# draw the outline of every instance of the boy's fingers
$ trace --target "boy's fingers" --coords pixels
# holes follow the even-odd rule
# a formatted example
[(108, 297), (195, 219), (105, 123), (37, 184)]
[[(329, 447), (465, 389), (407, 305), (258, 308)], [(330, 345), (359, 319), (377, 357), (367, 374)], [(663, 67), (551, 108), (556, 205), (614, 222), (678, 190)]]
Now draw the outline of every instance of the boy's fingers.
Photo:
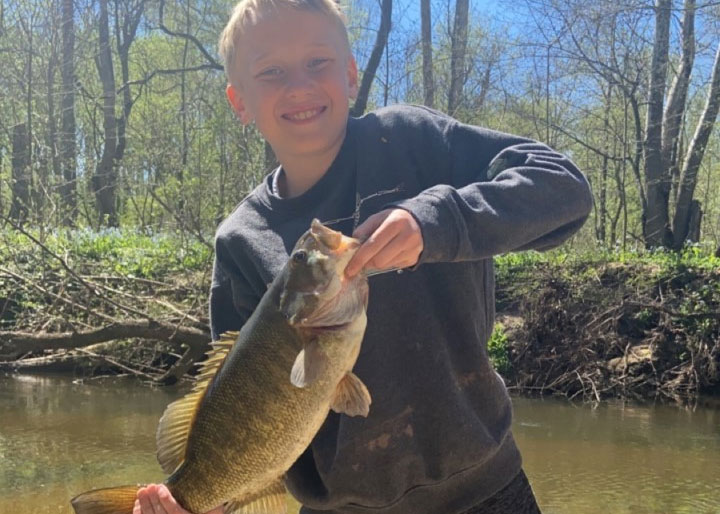
[(394, 238), (395, 234), (391, 229), (385, 230), (384, 223), (384, 219), (379, 227), (368, 237), (355, 254), (346, 268), (346, 275), (353, 276), (365, 267), (386, 244)]
[(419, 226), (410, 213), (401, 209), (389, 209), (372, 216), (356, 230), (354, 236), (360, 239), (367, 234), (367, 238), (355, 254), (346, 268), (346, 276), (352, 277), (363, 269), (382, 270), (392, 268), (400, 268), (412, 266), (416, 264), (424, 246)]
[(177, 502), (173, 497), (170, 492), (164, 484), (158, 485), (158, 497), (162, 506), (168, 514), (182, 514), (186, 511), (179, 506)]
[(386, 244), (366, 263), (366, 267), (379, 270), (383, 270), (388, 268), (395, 267), (399, 264), (406, 249), (404, 239), (396, 236)]
[(392, 211), (390, 210), (385, 210), (374, 214), (369, 217), (353, 231), (352, 236), (362, 241), (364, 241), (371, 236)]
[(137, 499), (136, 498), (133, 509), (133, 514), (142, 514), (142, 512), (140, 503), (141, 502)]
[(150, 500), (148, 488), (143, 488), (138, 491), (137, 496), (137, 501), (140, 507), (140, 512), (143, 514), (156, 514), (153, 506)]
[(153, 484), (149, 486), (151, 492), (150, 497), (150, 501), (154, 510), (155, 514), (166, 514), (165, 510), (162, 506), (158, 494), (158, 490), (159, 486), (157, 484)]
[(159, 492), (160, 487), (156, 484), (150, 484), (145, 487), (140, 489), (137, 494), (137, 498), (139, 501), (142, 514), (169, 514), (163, 507), (160, 501)]

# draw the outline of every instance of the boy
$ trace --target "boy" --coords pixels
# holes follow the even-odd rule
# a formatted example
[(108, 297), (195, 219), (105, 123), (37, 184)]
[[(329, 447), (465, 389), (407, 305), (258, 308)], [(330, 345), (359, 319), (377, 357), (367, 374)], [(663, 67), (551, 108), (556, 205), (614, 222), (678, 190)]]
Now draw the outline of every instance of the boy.
[[(338, 513), (434, 514), (539, 512), (511, 434), (511, 405), (503, 383), (490, 364), (485, 347), (494, 323), (494, 281), (492, 256), (512, 250), (545, 249), (558, 245), (582, 225), (592, 205), (586, 179), (568, 159), (535, 141), (465, 125), (429, 109), (407, 106), (384, 108), (358, 119), (348, 118), (348, 102), (357, 92), (357, 73), (341, 14), (333, 0), (243, 0), (237, 5), (219, 43), (228, 78), (227, 97), (242, 123), (254, 123), (271, 145), (281, 165), (233, 211), (218, 229), (210, 307), (212, 336), (241, 327), (283, 264), (294, 244), (315, 216), (323, 221), (342, 220), (332, 226), (366, 241), (345, 271), (350, 276), (364, 269), (412, 268), (407, 273), (385, 273), (371, 278), (367, 331), (354, 372), (365, 382), (374, 400), (368, 418), (355, 418), (331, 413), (311, 445), (288, 472), (286, 486), (303, 505), (302, 514)], [(162, 486), (153, 485), (139, 491), (135, 514), (183, 513)], [(352, 219), (358, 205), (360, 225), (354, 228)]]

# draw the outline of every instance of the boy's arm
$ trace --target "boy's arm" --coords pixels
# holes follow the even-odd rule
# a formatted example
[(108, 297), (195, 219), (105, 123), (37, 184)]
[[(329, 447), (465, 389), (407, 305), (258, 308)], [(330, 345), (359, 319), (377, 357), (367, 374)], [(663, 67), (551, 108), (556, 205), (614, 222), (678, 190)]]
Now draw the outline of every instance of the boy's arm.
[[(413, 128), (404, 132), (411, 140), (413, 174), (426, 189), (413, 197), (386, 205), (384, 210), (372, 216), (357, 228), (354, 235), (366, 241), (347, 266), (349, 276), (363, 269), (403, 268), (422, 263), (476, 260), (511, 251), (531, 249), (544, 250), (559, 245), (584, 224), (592, 206), (592, 198), (587, 180), (568, 158), (543, 144), (520, 137), (460, 123), (439, 113), (418, 107), (404, 110), (405, 120), (411, 119)], [(402, 168), (407, 160), (393, 164)]]
[(238, 331), (252, 314), (257, 302), (250, 287), (230, 255), (223, 238), (217, 237), (215, 245), (215, 256), (213, 268), (213, 275), (209, 298), (210, 310), (210, 324), (212, 340), (217, 340), (220, 335), (227, 331)]
[[(437, 172), (443, 184), (433, 185), (414, 197), (387, 206), (403, 209), (411, 213), (419, 225), (423, 242), (419, 263), (475, 260), (511, 251), (532, 249), (543, 250), (559, 245), (582, 226), (592, 208), (592, 197), (587, 180), (569, 158), (539, 143), (458, 123), (449, 132), (448, 169)], [(489, 147), (492, 155), (486, 155)]]

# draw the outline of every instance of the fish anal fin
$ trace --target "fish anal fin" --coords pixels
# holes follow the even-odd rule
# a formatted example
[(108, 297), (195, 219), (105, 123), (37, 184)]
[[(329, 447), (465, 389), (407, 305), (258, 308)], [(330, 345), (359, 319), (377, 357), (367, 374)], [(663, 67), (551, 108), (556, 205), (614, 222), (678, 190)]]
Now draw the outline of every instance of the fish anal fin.
[(371, 402), (371, 398), (368, 390), (364, 383), (352, 372), (348, 372), (340, 381), (336, 389), (334, 397), (331, 404), (331, 409), (338, 413), (343, 413), (349, 416), (361, 416), (365, 417), (368, 415)]
[(71, 501), (72, 506), (76, 514), (128, 514), (132, 512), (137, 492), (141, 485), (134, 485), (118, 487), (91, 490), (74, 497)]
[(291, 371), (290, 381), (295, 386), (299, 388), (303, 388), (313, 383), (322, 373), (328, 364), (328, 360), (317, 341), (313, 340), (305, 344), (303, 349), (298, 354)]
[(224, 514), (287, 514), (287, 495), (283, 480), (279, 479), (269, 486), (250, 498), (242, 502), (235, 500), (227, 503), (225, 506)]
[(211, 344), (212, 348), (207, 354), (207, 358), (201, 365), (195, 384), (189, 393), (168, 406), (159, 422), (156, 434), (157, 452), (157, 459), (165, 473), (170, 474), (184, 461), (188, 436), (194, 420), (197, 409), (208, 387), (216, 373), (221, 366), (237, 338), (238, 332), (226, 332), (216, 341)]

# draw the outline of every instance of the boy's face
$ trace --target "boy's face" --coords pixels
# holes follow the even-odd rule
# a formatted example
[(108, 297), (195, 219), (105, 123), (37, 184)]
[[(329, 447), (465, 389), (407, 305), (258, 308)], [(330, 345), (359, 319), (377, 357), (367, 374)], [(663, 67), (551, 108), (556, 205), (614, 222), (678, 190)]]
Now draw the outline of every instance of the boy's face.
[(301, 156), (321, 155), (339, 148), (344, 138), (349, 108), (349, 98), (354, 98), (357, 92), (357, 69), (338, 27), (324, 14), (283, 7), (277, 11), (265, 15), (254, 25), (247, 28), (236, 42), (237, 51), (234, 71), (227, 89), (228, 99), (244, 124), (255, 121), (257, 127), (273, 148), (281, 162)]

